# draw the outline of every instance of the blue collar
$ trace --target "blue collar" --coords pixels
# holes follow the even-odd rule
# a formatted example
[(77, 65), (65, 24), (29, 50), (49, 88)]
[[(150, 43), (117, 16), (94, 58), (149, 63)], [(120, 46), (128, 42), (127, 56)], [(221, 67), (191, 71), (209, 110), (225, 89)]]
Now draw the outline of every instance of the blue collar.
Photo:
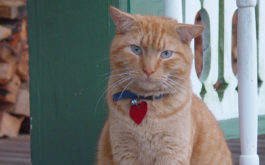
[(124, 90), (126, 91), (115, 93), (113, 96), (113, 101), (116, 102), (122, 99), (133, 99), (131, 100), (138, 99), (151, 100), (155, 99), (159, 99), (163, 97), (164, 95), (165, 94), (161, 94), (157, 96), (149, 96), (145, 97), (143, 96), (139, 96), (136, 94), (127, 90)]

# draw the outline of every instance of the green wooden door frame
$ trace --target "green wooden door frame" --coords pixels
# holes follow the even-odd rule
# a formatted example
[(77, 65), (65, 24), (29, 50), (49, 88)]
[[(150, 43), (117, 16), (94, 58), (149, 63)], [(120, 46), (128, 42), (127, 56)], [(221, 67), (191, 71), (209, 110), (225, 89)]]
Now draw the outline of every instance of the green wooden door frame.
[[(103, 74), (109, 72), (108, 57), (109, 43), (113, 35), (114, 26), (110, 20), (108, 8), (110, 4), (118, 7), (119, 1), (115, 0), (90, 1), (86, 0), (66, 0), (62, 1), (56, 0), (28, 0), (29, 37), (30, 59), (30, 92), (31, 114), (31, 127), (32, 125), (31, 137), (32, 159), (33, 165), (82, 165), (95, 164), (96, 147), (100, 131), (103, 125), (107, 112), (105, 104), (104, 91), (107, 79), (103, 80), (107, 75)], [(102, 94), (103, 98), (99, 99)]]

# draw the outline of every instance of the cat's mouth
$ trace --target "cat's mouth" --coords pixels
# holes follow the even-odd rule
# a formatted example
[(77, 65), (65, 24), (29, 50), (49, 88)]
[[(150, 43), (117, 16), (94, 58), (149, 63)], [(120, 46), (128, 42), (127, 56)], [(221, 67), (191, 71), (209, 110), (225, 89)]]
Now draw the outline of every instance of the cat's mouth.
[(147, 78), (140, 81), (143, 83), (156, 83), (158, 81), (150, 78)]
[(129, 89), (137, 93), (144, 95), (149, 95), (165, 93), (166, 92), (162, 85), (160, 81), (155, 79), (149, 78), (145, 78), (143, 79), (139, 79), (134, 82), (128, 89)]

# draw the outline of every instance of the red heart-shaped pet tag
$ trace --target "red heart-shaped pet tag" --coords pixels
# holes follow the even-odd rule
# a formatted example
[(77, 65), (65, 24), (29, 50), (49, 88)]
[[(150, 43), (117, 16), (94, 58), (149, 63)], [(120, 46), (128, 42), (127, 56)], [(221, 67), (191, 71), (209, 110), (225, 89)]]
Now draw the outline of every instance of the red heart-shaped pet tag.
[(144, 118), (147, 112), (148, 107), (146, 102), (142, 101), (144, 102), (141, 102), (137, 105), (135, 105), (131, 106), (130, 111), (130, 116), (133, 121), (137, 124), (140, 124)]

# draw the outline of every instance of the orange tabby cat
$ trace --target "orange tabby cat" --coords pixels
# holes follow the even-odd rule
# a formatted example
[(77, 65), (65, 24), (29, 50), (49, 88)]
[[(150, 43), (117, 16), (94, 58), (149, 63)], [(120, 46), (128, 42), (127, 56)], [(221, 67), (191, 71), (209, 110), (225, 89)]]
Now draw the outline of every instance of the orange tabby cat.
[[(200, 25), (191, 25), (181, 24), (172, 19), (162, 17), (133, 15), (123, 12), (113, 7), (110, 7), (110, 13), (117, 28), (116, 35), (112, 42), (110, 54), (110, 60), (112, 72), (108, 85), (107, 97), (109, 110), (109, 115), (102, 132), (99, 143), (97, 161), (98, 165), (232, 165), (231, 154), (226, 143), (222, 132), (213, 116), (201, 99), (193, 95), (190, 80), (190, 74), (193, 56), (190, 47), (190, 41), (197, 36), (203, 31), (204, 27)], [(136, 94), (139, 99), (134, 99)]]

